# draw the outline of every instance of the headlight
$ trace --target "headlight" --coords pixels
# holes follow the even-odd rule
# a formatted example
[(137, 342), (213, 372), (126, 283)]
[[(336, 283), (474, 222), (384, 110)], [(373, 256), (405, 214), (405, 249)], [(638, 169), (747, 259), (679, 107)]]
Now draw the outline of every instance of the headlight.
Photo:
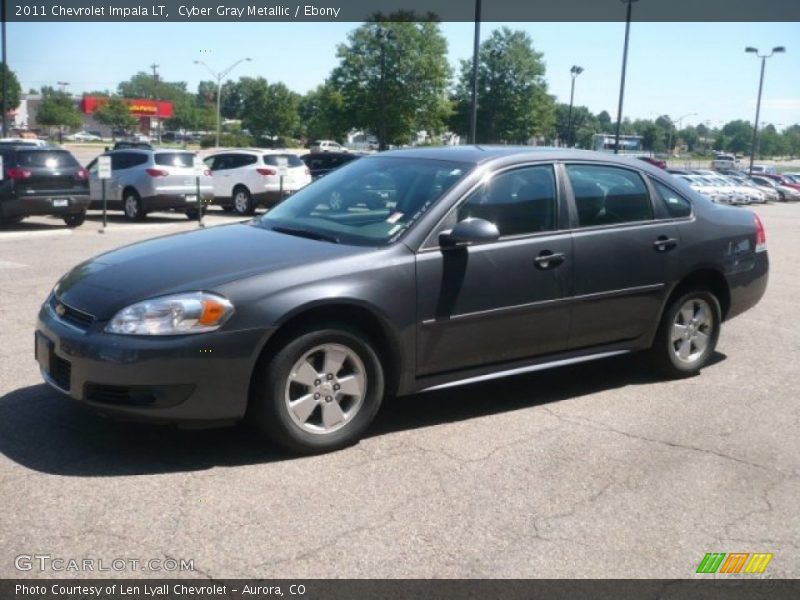
[(223, 325), (234, 312), (234, 307), (225, 297), (203, 292), (192, 292), (161, 297), (140, 302), (127, 307), (116, 314), (105, 328), (106, 332), (117, 334), (136, 335), (176, 335), (202, 333), (216, 330)]

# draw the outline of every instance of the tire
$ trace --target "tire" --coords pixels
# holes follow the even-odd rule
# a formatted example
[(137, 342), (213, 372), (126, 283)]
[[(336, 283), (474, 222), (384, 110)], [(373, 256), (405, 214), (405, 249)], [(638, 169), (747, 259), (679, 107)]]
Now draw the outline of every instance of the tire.
[(233, 203), (232, 208), (235, 213), (241, 216), (252, 216), (255, 212), (255, 205), (248, 189), (243, 186), (238, 186), (234, 189), (232, 199)]
[(123, 195), (123, 210), (126, 218), (131, 221), (142, 221), (147, 217), (140, 197), (136, 191), (128, 189)]
[(384, 391), (384, 375), (380, 360), (365, 336), (344, 326), (331, 324), (312, 330), (299, 333), (267, 360), (259, 361), (251, 401), (249, 415), (253, 424), (276, 443), (294, 452), (305, 454), (321, 453), (339, 449), (357, 442), (374, 418), (382, 402)]
[(63, 219), (65, 223), (68, 228), (75, 228), (81, 226), (85, 221), (86, 216), (86, 212), (84, 211), (80, 213), (65, 215)]
[(198, 212), (200, 209), (205, 216), (206, 212), (205, 206), (199, 209), (197, 208), (190, 208), (185, 211), (186, 216), (190, 220), (198, 220)]
[(4, 217), (0, 216), (0, 228), (10, 227), (15, 225), (21, 222), (25, 217)]
[(709, 290), (697, 289), (681, 294), (666, 308), (655, 340), (650, 352), (655, 367), (661, 374), (671, 378), (681, 378), (695, 375), (706, 365), (715, 350), (719, 335), (721, 320), (721, 311), (718, 299)]

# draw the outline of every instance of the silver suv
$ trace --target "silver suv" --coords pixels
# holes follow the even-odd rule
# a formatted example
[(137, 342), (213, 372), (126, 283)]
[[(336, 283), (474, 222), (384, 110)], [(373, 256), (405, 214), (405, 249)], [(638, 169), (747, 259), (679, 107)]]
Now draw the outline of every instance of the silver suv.
[[(111, 150), (103, 155), (111, 157), (111, 178), (106, 181), (106, 196), (108, 209), (121, 210), (129, 220), (143, 220), (150, 211), (177, 210), (184, 211), (189, 218), (197, 218), (198, 202), (197, 174), (194, 167), (195, 154), (187, 151), (164, 149), (131, 149)], [(102, 183), (98, 175), (98, 158), (88, 164), (91, 208), (102, 209)], [(201, 199), (205, 204), (213, 199), (211, 172), (204, 168), (199, 174)]]

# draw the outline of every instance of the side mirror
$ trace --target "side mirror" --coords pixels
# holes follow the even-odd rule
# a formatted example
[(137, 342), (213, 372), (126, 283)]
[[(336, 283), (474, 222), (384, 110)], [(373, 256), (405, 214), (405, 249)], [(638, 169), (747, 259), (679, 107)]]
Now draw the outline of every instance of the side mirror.
[(501, 236), (496, 225), (484, 219), (476, 218), (468, 218), (458, 223), (452, 230), (440, 233), (439, 238), (439, 243), (442, 248), (450, 248), (464, 246), (469, 244), (496, 241)]

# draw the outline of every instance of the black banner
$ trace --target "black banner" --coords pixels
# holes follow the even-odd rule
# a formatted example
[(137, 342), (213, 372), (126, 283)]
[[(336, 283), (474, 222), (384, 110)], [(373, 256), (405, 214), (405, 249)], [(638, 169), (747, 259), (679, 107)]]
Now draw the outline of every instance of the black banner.
[(0, 597), (4, 600), (232, 600), (264, 600), (278, 598), (301, 600), (458, 600), (462, 599), (489, 600), (525, 600), (541, 598), (571, 600), (685, 600), (689, 599), (718, 600), (769, 600), (796, 599), (800, 593), (800, 580), (739, 579), (715, 580), (699, 578), (686, 580), (241, 580), (91, 580), (0, 580)]
[[(5, 0), (7, 21), (50, 22), (126, 22), (259, 22), (328, 21), (359, 22), (368, 20), (378, 13), (384, 15), (401, 14), (415, 19), (434, 18), (444, 22), (472, 21), (475, 13), (475, 0), (460, 1), (448, 0), (259, 0), (156, 0), (151, 2), (103, 0)], [(800, 21), (800, 0), (630, 0), (633, 4), (634, 20), (641, 22), (758, 22), (787, 22)], [(482, 0), (482, 21), (487, 22), (608, 22), (625, 20), (626, 0)]]

